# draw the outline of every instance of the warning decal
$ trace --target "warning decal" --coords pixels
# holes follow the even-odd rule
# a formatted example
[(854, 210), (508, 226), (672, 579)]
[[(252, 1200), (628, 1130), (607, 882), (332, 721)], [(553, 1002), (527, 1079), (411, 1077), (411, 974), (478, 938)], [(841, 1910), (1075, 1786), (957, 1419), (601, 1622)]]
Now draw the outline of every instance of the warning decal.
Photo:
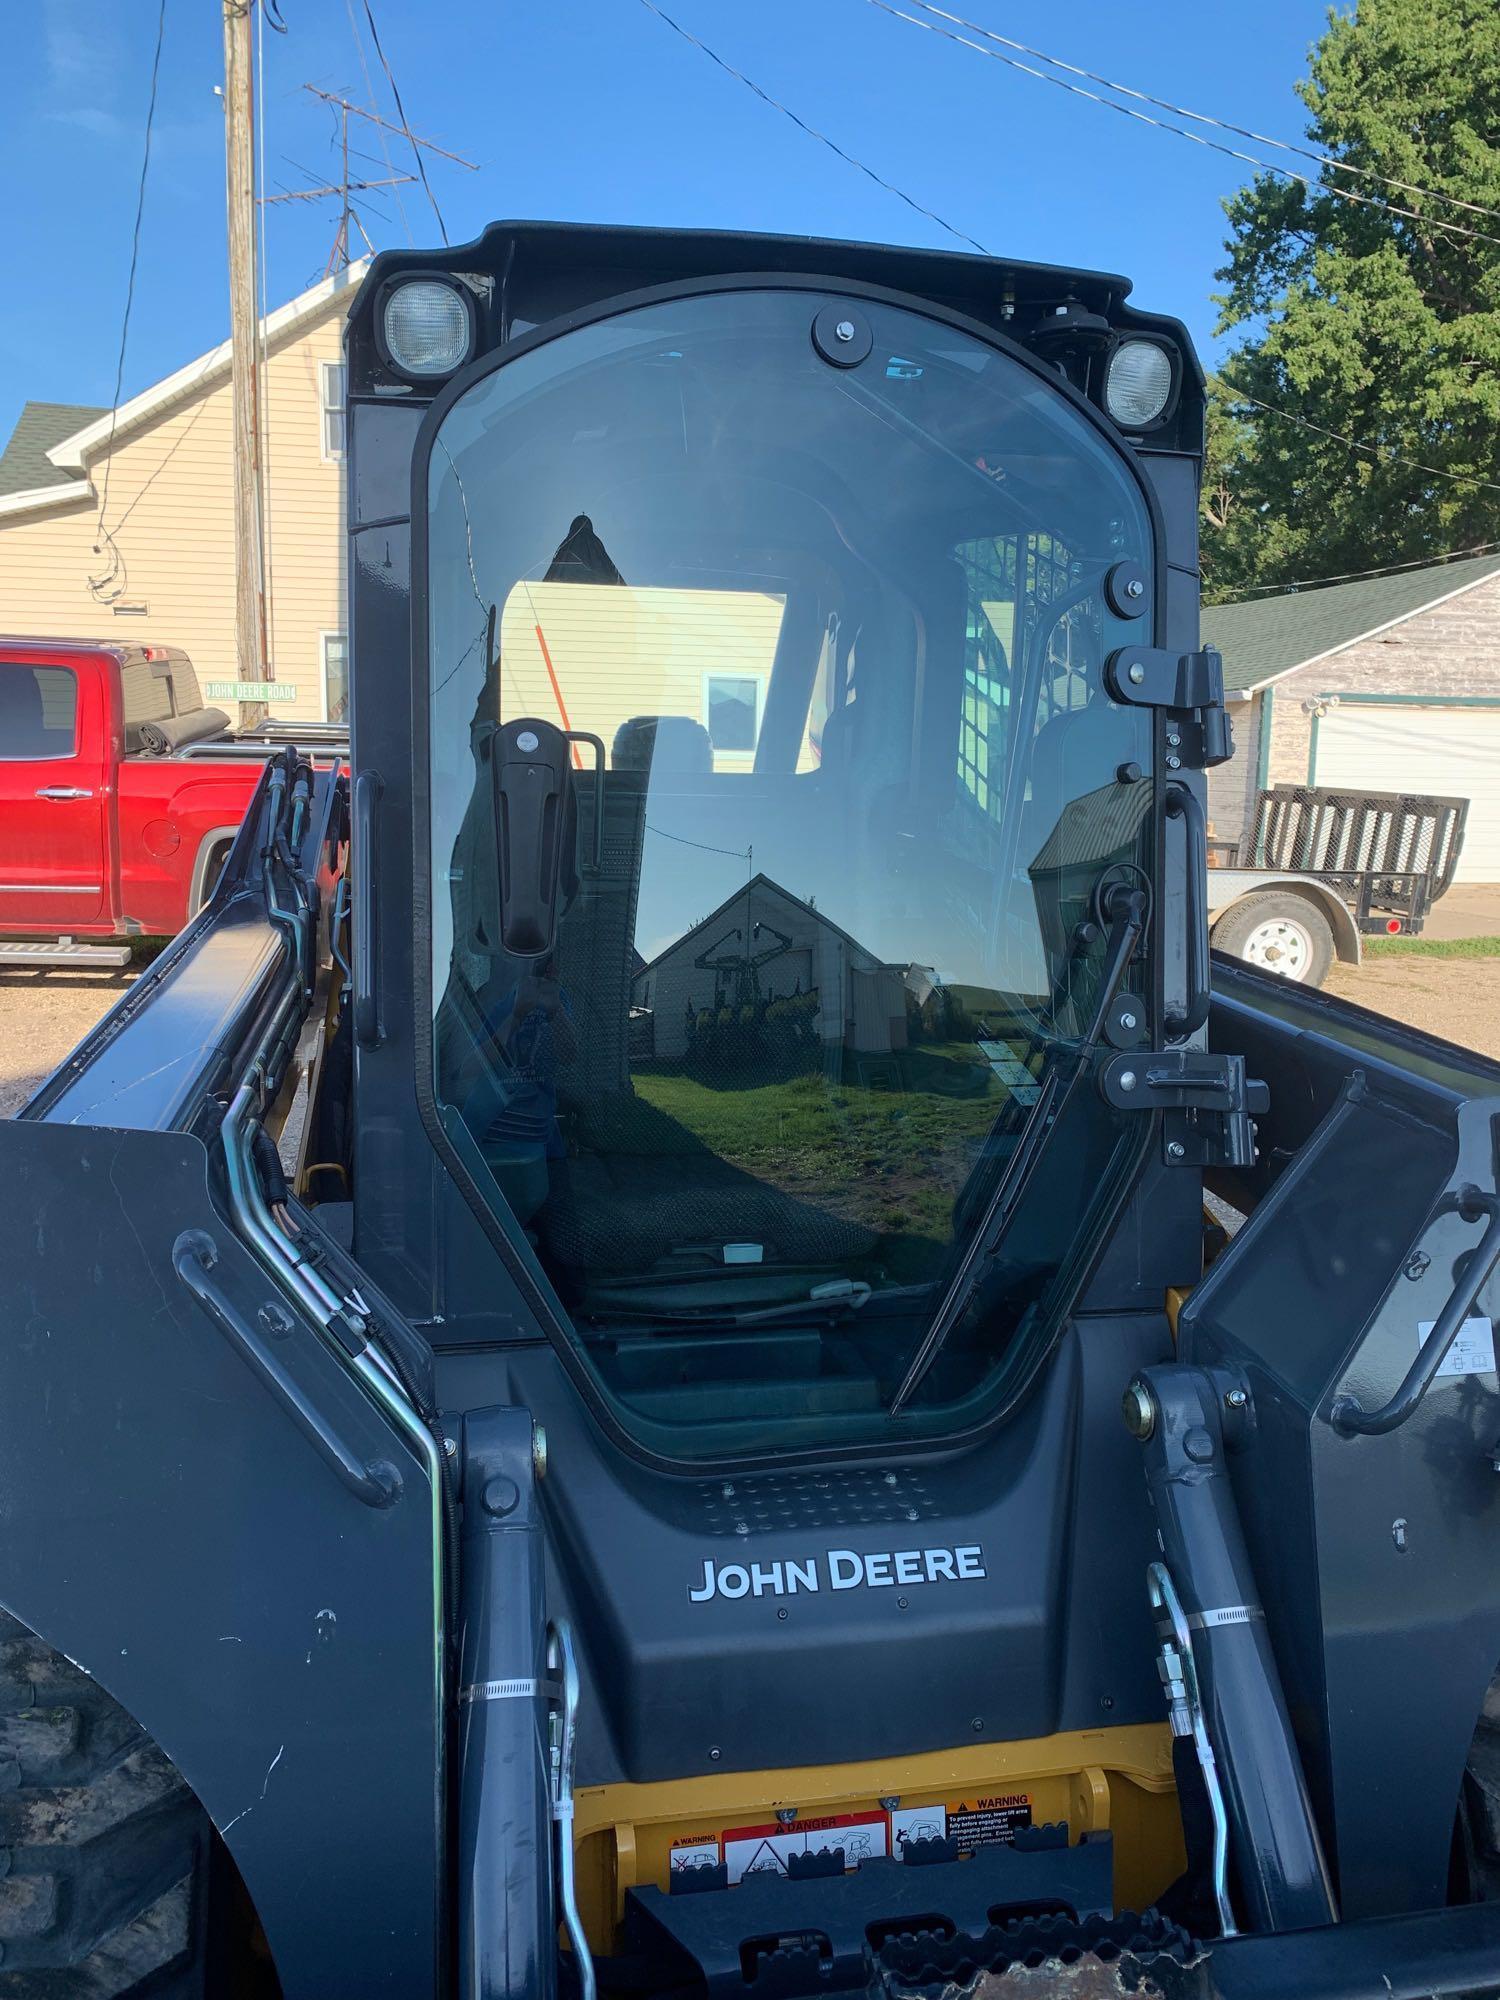
[(788, 1856), (842, 1847), (847, 1868), (888, 1853), (886, 1814), (867, 1812), (799, 1820), (783, 1827), (780, 1823), (725, 1830), (722, 1849), (729, 1884), (737, 1883), (746, 1875), (767, 1872), (786, 1875)]
[(971, 1802), (897, 1808), (891, 1815), (893, 1845), (897, 1854), (908, 1841), (950, 1838), (956, 1841), (961, 1854), (986, 1846), (1011, 1843), (1017, 1829), (1033, 1824), (1031, 1797), (1024, 1793), (979, 1796)]
[(718, 1866), (720, 1858), (719, 1842), (717, 1835), (693, 1835), (674, 1840), (671, 1847), (670, 1866), (673, 1871), (701, 1866)]

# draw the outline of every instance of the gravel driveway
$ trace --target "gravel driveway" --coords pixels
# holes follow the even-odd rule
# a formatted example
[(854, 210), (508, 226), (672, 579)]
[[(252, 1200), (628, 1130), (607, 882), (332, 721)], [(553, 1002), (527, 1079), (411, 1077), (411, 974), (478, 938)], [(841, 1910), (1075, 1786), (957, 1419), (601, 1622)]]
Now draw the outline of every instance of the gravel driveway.
[(137, 975), (133, 967), (120, 972), (0, 970), (0, 1117), (15, 1113), (118, 999)]

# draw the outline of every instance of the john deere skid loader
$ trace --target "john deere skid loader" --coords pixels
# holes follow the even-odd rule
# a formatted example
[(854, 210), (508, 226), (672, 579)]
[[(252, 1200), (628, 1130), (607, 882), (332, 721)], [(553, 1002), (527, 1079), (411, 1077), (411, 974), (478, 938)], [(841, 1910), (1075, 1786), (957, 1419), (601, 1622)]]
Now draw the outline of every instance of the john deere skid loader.
[(376, 258), (347, 327), (351, 764), (279, 752), (208, 907), (8, 1127), (0, 1234), (0, 1994), (804, 2000), (823, 1995), (1469, 1996), (1500, 1992), (1500, 1395), (1492, 1332), (1500, 1067), (1208, 953), (1203, 771), (1230, 754), (1218, 656), (1199, 649), (1195, 527), (1204, 384), (1182, 327), (1134, 308), (1120, 278), (963, 256), (793, 239), (508, 224), (459, 249)]

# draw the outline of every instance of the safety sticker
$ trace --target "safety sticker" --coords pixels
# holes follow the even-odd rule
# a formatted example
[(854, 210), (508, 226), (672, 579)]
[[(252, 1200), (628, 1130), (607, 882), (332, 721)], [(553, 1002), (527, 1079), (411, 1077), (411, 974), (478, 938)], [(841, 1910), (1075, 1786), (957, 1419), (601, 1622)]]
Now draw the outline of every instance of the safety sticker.
[[(1475, 1316), (1464, 1320), (1437, 1371), (1438, 1377), (1462, 1377), (1497, 1372), (1497, 1367), (1492, 1319)], [(1433, 1331), (1436, 1321), (1418, 1323), (1418, 1343), (1419, 1347)]]
[(970, 1802), (898, 1808), (891, 1813), (892, 1840), (897, 1854), (910, 1841), (950, 1838), (956, 1841), (959, 1853), (968, 1853), (985, 1846), (1012, 1843), (1016, 1830), (1032, 1825), (1032, 1799), (1025, 1792), (981, 1796)]
[(847, 1867), (852, 1868), (869, 1859), (883, 1857), (887, 1852), (887, 1816), (882, 1812), (867, 1812), (805, 1819), (793, 1823), (729, 1829), (723, 1835), (722, 1852), (730, 1885), (750, 1874), (766, 1873), (787, 1874), (788, 1856), (842, 1846)]
[(673, 1872), (703, 1866), (718, 1866), (720, 1858), (719, 1841), (717, 1835), (704, 1834), (673, 1839), (670, 1856), (670, 1867)]

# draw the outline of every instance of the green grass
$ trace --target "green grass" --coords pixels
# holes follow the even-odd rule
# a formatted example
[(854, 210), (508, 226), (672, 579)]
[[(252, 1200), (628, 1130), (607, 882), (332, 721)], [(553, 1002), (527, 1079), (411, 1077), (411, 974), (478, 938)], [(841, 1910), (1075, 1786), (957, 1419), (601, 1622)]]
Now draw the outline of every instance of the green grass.
[(1373, 958), (1396, 957), (1417, 957), (1483, 959), (1500, 957), (1500, 936), (1489, 935), (1454, 939), (1443, 939), (1414, 936), (1371, 937), (1364, 941), (1364, 954)]
[(630, 1135), (596, 1132), (593, 1142), (626, 1152), (710, 1152), (747, 1174), (875, 1231), (879, 1240), (872, 1261), (902, 1282), (931, 1275), (951, 1243), (953, 1201), (971, 1171), (979, 1144), (993, 1124), (1007, 1095), (971, 1046), (939, 1046), (867, 1066), (867, 1076), (835, 1082), (816, 1072), (763, 1082), (750, 1075), (741, 1087), (672, 1070), (636, 1067), (631, 1082), (646, 1117), (632, 1116)]

